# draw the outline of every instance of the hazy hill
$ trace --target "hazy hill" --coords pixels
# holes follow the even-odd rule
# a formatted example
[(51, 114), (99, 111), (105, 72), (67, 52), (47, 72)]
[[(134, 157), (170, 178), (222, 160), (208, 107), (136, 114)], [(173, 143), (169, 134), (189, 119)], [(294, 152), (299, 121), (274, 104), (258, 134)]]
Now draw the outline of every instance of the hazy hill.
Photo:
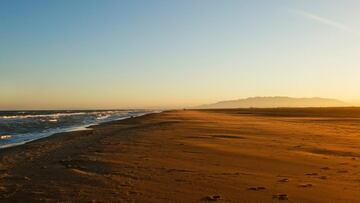
[(334, 99), (322, 98), (302, 98), (280, 97), (250, 97), (250, 98), (234, 100), (225, 101), (221, 101), (217, 103), (200, 106), (196, 108), (252, 108), (250, 107), (259, 108), (263, 108), (286, 107), (331, 107), (348, 106), (348, 104), (339, 100)]

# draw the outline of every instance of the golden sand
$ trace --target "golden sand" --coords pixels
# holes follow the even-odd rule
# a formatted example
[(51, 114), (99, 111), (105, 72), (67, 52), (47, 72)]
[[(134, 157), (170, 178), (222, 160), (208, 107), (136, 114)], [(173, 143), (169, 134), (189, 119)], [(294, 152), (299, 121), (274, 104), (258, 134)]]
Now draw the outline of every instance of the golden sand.
[(64, 133), (16, 147), (0, 150), (0, 201), (6, 202), (55, 201), (83, 202), (87, 201), (112, 202), (199, 202), (203, 201), (236, 202), (360, 202), (360, 110), (349, 108), (333, 109), (296, 109), (202, 110), (170, 111), (96, 126), (92, 130)]

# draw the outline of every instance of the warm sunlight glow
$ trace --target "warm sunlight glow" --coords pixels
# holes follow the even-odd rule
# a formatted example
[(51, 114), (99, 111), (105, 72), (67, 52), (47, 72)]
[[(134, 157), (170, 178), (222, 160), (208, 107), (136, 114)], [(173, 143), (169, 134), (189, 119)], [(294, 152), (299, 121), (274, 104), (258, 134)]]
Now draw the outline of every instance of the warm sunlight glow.
[(354, 12), (360, 3), (353, 1), (338, 2), (268, 1), (173, 1), (169, 2), (157, 1), (148, 2), (128, 1), (76, 1), (69, 3), (40, 1), (36, 3), (30, 2), (4, 1), (0, 3), (0, 44), (0, 109), (64, 109), (188, 107), (228, 100), (260, 96), (318, 97), (339, 99), (355, 105), (360, 101), (359, 90), (360, 85), (359, 74), (360, 33), (359, 12)]

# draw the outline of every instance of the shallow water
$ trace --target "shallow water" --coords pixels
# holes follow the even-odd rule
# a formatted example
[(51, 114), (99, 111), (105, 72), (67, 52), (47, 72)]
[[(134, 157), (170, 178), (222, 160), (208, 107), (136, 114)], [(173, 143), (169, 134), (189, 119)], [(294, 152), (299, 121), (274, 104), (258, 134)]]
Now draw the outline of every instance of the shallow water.
[(34, 140), (49, 136), (55, 133), (65, 132), (75, 130), (83, 129), (88, 126), (101, 123), (106, 122), (144, 115), (155, 111), (143, 110), (98, 110), (94, 111), (6, 111), (0, 112), (0, 148), (3, 148), (25, 143)]

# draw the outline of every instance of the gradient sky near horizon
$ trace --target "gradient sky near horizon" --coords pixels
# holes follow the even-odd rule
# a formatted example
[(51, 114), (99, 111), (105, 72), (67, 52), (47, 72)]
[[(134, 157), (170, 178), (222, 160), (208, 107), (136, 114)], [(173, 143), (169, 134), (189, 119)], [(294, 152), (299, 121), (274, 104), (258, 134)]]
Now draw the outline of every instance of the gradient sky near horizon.
[(127, 0), (65, 0), (59, 1), (37, 0), (31, 1), (21, 0), (0, 0), (0, 109), (47, 109), (173, 107), (190, 106), (224, 100), (254, 96), (266, 96), (319, 97), (336, 98), (348, 101), (360, 101), (360, 0), (297, 0), (292, 1), (278, 0), (176, 0)]

